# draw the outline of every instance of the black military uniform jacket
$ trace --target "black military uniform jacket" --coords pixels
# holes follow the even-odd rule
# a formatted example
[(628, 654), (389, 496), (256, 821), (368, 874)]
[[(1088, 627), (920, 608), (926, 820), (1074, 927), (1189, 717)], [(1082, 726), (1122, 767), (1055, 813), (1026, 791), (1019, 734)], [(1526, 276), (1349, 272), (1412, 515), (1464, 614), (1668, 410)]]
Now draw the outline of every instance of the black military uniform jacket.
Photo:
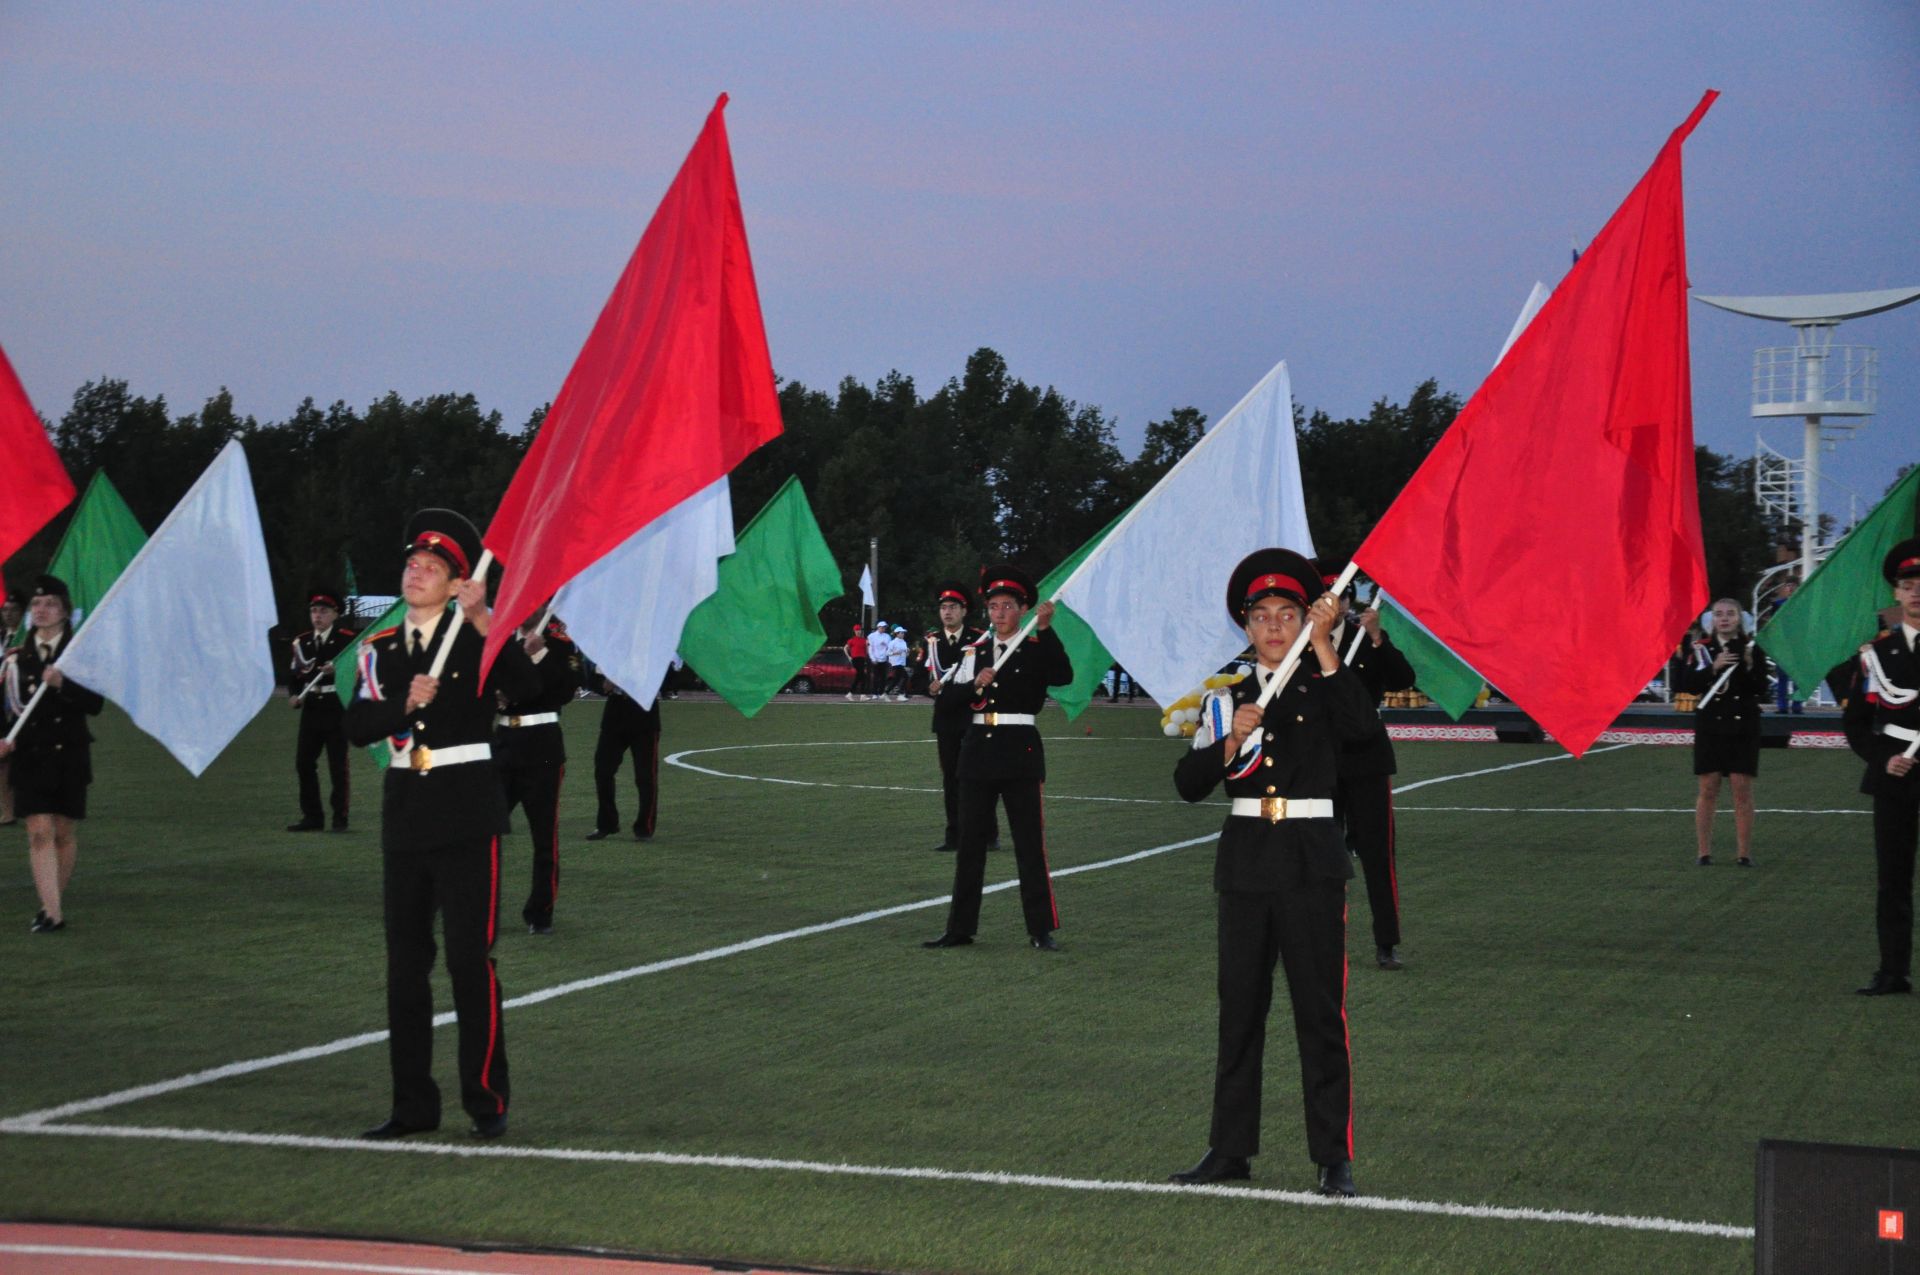
[[(50, 760), (58, 754), (75, 751), (86, 757), (92, 737), (85, 718), (102, 712), (104, 697), (64, 677), (60, 687), (49, 688), (16, 739), (16, 754), (24, 758), (45, 756)], [(8, 651), (6, 658), (12, 666), (5, 671), (10, 688), (23, 707), (32, 699), (44, 677), (47, 664), (41, 660), (35, 634), (30, 628), (20, 647)], [(55, 663), (71, 642), (71, 634), (64, 634), (52, 652)]]
[[(1331, 798), (1335, 795), (1339, 750), (1344, 743), (1364, 741), (1380, 722), (1368, 701), (1364, 683), (1347, 668), (1323, 677), (1310, 650), (1300, 668), (1266, 706), (1259, 760), (1237, 778), (1249, 759), (1245, 753), (1229, 762), (1222, 741), (1231, 731), (1231, 718), (1239, 706), (1258, 701), (1263, 670), (1206, 696), (1194, 747), (1182, 756), (1173, 774), (1178, 792), (1188, 802), (1198, 802), (1223, 783), (1229, 797)], [(1222, 893), (1271, 893), (1305, 878), (1350, 880), (1355, 873), (1337, 821), (1332, 818), (1269, 820), (1228, 815), (1216, 852), (1214, 888)]]
[[(1415, 684), (1415, 672), (1405, 656), (1383, 631), (1377, 648), (1369, 637), (1359, 637), (1357, 650), (1347, 668), (1357, 674), (1373, 709), (1373, 727), (1363, 740), (1345, 742), (1341, 745), (1337, 770), (1342, 778), (1394, 774), (1397, 770), (1397, 761), (1387, 729), (1377, 712), (1386, 692), (1410, 690)], [(1358, 626), (1344, 623), (1332, 639), (1333, 648), (1344, 657), (1346, 650), (1355, 643)]]
[[(1867, 765), (1859, 790), (1865, 794), (1920, 798), (1920, 766), (1899, 778), (1886, 773), (1887, 759), (1906, 751), (1909, 741), (1886, 734), (1882, 728), (1889, 725), (1920, 731), (1920, 697), (1896, 708), (1887, 702), (1887, 685), (1874, 683), (1864, 669), (1845, 705), (1843, 724), (1850, 745)], [(1896, 694), (1920, 689), (1920, 653), (1911, 648), (1901, 625), (1897, 623), (1869, 645), (1881, 671)]]
[(319, 681), (302, 701), (302, 712), (340, 712), (333, 662), (355, 639), (356, 631), (336, 624), (322, 640), (316, 631), (310, 630), (293, 639), (290, 666), (290, 692), (297, 696), (319, 675)]
[(1761, 703), (1768, 690), (1770, 664), (1762, 649), (1747, 636), (1738, 634), (1723, 642), (1717, 635), (1693, 644), (1689, 657), (1676, 672), (1675, 687), (1677, 692), (1699, 696), (1711, 689), (1724, 670), (1715, 670), (1712, 663), (1724, 651), (1731, 651), (1740, 659), (1710, 703), (1695, 712), (1695, 731), (1713, 735), (1741, 735), (1760, 730)]
[[(354, 697), (347, 712), (347, 737), (359, 747), (387, 740), (397, 754), (492, 742), (496, 692), (530, 699), (539, 693), (539, 679), (529, 657), (517, 641), (508, 641), (496, 659), (482, 695), (475, 692), (484, 639), (466, 624), (461, 625), (432, 703), (409, 714), (405, 710), (412, 676), (429, 673), (434, 657), (452, 625), (452, 614), (443, 616), (425, 650), (416, 658), (407, 651), (408, 624), (399, 625), (370, 636), (362, 646)], [(504, 799), (495, 766), (486, 760), (424, 769), (389, 768), (383, 789), (382, 846), (389, 854), (429, 848), (453, 841), (497, 835), (504, 823)]]
[[(949, 639), (943, 627), (932, 630), (925, 635), (925, 644), (932, 657), (928, 667), (929, 679), (937, 679), (963, 660), (967, 650), (985, 631), (973, 626), (963, 625), (958, 639)], [(932, 730), (936, 735), (961, 735), (972, 723), (968, 697), (935, 696)]]
[(582, 683), (582, 660), (577, 647), (556, 625), (550, 624), (545, 634), (546, 647), (537, 660), (529, 656), (539, 682), (539, 693), (526, 699), (514, 699), (503, 694), (495, 695), (500, 715), (510, 720), (496, 730), (495, 757), (501, 764), (513, 766), (560, 765), (566, 761), (563, 729), (559, 722), (516, 727), (509, 723), (514, 716), (561, 711), (572, 702)]
[(958, 772), (961, 781), (1045, 780), (1044, 751), (1037, 726), (972, 723), (973, 714), (1007, 713), (1038, 714), (1045, 703), (1047, 686), (1064, 685), (1073, 679), (1072, 663), (1060, 640), (1050, 629), (1035, 629), (1006, 661), (984, 692), (976, 691), (974, 679), (993, 664), (997, 639), (992, 637), (966, 650), (957, 673), (936, 701), (936, 719), (944, 712), (965, 712), (970, 724), (962, 741)]

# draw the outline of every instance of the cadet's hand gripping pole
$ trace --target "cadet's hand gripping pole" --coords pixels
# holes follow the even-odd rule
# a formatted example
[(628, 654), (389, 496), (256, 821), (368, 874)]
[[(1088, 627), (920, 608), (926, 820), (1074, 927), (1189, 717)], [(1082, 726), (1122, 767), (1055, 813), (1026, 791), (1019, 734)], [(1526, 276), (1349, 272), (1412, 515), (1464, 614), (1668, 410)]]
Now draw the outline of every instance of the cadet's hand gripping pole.
[[(1303, 623), (1302, 630), (1274, 675), (1269, 678), (1256, 703), (1264, 711), (1275, 694), (1291, 677), (1312, 639), (1312, 628), (1310, 622)], [(1336, 581), (1327, 591), (1337, 596), (1349, 586), (1358, 571), (1358, 563), (1350, 561)], [(1241, 753), (1258, 746), (1264, 736), (1263, 728), (1255, 727), (1240, 748)]]
[[(430, 669), (429, 676), (438, 680), (465, 618), (465, 608), (456, 606), (445, 640), (441, 644)], [(483, 552), (471, 577), (481, 582), (484, 589), (487, 572), (493, 561), (493, 552), (488, 549)]]

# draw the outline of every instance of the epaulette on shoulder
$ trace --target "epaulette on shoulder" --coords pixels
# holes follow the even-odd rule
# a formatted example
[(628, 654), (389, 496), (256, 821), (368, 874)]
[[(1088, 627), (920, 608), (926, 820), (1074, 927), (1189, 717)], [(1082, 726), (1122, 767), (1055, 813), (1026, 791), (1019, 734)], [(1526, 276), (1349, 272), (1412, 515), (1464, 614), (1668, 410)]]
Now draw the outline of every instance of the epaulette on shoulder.
[(398, 624), (369, 635), (365, 640), (368, 642), (374, 642), (392, 635), (398, 632), (400, 627)]

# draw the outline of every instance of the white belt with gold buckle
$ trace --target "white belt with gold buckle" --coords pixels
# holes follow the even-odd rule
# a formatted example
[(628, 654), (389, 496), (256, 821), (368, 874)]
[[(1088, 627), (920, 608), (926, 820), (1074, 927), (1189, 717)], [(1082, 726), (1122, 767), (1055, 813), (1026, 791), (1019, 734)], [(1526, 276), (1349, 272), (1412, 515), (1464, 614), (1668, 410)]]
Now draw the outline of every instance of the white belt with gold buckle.
[(1271, 822), (1294, 819), (1310, 819), (1333, 818), (1333, 800), (1324, 798), (1312, 799), (1276, 797), (1258, 798), (1234, 797), (1231, 803), (1231, 815), (1258, 818)]
[(991, 726), (1018, 725), (1035, 725), (1037, 715), (1026, 713), (1002, 713), (990, 712), (972, 714), (972, 723)]
[(554, 723), (559, 722), (560, 714), (556, 711), (517, 715), (497, 715), (494, 723), (496, 727), (515, 728)]
[(423, 774), (435, 768), (491, 759), (491, 746), (486, 742), (451, 746), (437, 749), (421, 746), (406, 750), (396, 750), (390, 760), (390, 767), (396, 769), (409, 769)]

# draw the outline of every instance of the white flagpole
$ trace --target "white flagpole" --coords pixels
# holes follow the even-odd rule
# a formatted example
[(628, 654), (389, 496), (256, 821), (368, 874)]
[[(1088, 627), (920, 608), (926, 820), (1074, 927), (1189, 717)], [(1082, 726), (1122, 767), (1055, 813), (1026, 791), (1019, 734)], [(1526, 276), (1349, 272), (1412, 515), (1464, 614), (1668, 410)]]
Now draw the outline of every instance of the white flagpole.
[(5, 737), (7, 743), (14, 743), (22, 728), (47, 690), (48, 685), (43, 674), (42, 680)]
[[(1274, 695), (1290, 678), (1311, 641), (1312, 629), (1310, 624), (1303, 624), (1302, 630), (1277, 671), (1267, 682), (1256, 702), (1263, 712)], [(1345, 591), (1358, 572), (1358, 563), (1350, 561), (1328, 592), (1336, 596)], [(1261, 727), (1255, 727), (1239, 750), (1242, 754), (1259, 744), (1265, 735)]]
[[(430, 677), (438, 679), (464, 620), (464, 608), (456, 606), (446, 637), (440, 646), (429, 672)], [(486, 574), (493, 561), (492, 551), (488, 549), (483, 552), (471, 577), (480, 581), (484, 591)]]
[(1725, 685), (1731, 674), (1738, 665), (1739, 660), (1733, 664), (1729, 665), (1703, 696), (1696, 703), (1696, 711), (1705, 707)]
[(1366, 634), (1365, 628), (1360, 626), (1342, 661), (1343, 665), (1350, 666)]

